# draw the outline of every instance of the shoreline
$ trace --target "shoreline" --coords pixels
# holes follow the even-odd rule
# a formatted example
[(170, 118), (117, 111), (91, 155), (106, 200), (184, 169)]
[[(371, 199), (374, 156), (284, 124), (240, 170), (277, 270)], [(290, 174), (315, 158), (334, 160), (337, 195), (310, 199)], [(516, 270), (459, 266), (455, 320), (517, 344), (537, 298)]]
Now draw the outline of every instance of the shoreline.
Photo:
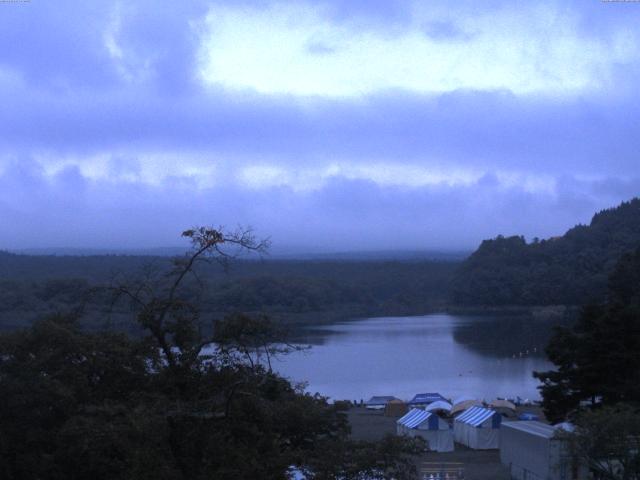
[[(327, 326), (347, 322), (355, 322), (378, 318), (395, 318), (418, 317), (433, 315), (478, 316), (514, 317), (520, 319), (529, 317), (532, 321), (557, 321), (561, 323), (572, 319), (579, 313), (580, 307), (572, 305), (554, 305), (524, 306), (516, 305), (495, 307), (491, 306), (466, 306), (449, 305), (418, 312), (402, 312), (384, 313), (380, 312), (362, 313), (355, 310), (338, 312), (307, 312), (299, 314), (284, 313), (286, 314), (271, 313), (272, 317), (282, 325), (294, 331), (301, 331), (323, 326)], [(264, 314), (259, 312), (248, 312), (252, 314)]]

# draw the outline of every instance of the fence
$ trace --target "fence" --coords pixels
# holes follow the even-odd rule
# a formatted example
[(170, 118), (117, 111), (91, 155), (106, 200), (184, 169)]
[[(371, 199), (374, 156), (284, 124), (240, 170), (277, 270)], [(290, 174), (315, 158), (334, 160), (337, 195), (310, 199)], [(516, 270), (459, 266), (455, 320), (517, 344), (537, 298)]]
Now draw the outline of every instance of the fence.
[(420, 469), (420, 480), (465, 480), (463, 464), (458, 462), (423, 462)]

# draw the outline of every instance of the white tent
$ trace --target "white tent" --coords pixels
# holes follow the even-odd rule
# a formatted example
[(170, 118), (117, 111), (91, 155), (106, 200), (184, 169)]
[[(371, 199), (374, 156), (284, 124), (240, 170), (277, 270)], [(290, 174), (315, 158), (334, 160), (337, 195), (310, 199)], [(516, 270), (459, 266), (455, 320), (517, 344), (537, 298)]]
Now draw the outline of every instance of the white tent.
[(499, 448), (499, 432), (502, 416), (497, 412), (481, 407), (473, 406), (457, 417), (454, 421), (454, 437), (456, 442), (467, 446), (473, 449), (495, 449)]
[(433, 412), (438, 411), (443, 411), (447, 413), (448, 414), (450, 414), (452, 409), (452, 405), (449, 403), (445, 401), (440, 400), (434, 402), (430, 404), (425, 407), (425, 411)]
[(435, 414), (418, 409), (413, 409), (397, 421), (397, 434), (423, 438), (427, 443), (429, 450), (441, 452), (450, 452), (454, 450), (453, 433), (447, 422), (440, 418)]

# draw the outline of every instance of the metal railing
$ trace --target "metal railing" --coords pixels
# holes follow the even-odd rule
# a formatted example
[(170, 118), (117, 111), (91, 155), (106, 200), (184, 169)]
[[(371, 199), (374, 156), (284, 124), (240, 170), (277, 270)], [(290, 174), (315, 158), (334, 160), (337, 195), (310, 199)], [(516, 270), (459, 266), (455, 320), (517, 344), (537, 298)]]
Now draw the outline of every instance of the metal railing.
[(464, 471), (464, 464), (459, 462), (423, 462), (420, 469), (420, 480), (465, 480)]

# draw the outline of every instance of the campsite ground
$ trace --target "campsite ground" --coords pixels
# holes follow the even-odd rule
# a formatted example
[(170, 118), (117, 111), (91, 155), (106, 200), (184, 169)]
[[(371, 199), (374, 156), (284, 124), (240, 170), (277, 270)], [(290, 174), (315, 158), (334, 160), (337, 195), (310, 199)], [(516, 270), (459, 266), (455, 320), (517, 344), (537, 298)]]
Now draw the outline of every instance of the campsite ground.
[[(510, 476), (507, 468), (500, 463), (498, 450), (473, 450), (455, 443), (455, 451), (443, 453), (433, 452), (427, 452), (415, 459), (421, 474), (419, 479), (425, 478), (424, 473), (447, 470), (453, 472), (463, 471), (465, 480), (509, 480)], [(347, 413), (352, 430), (352, 438), (366, 440), (378, 440), (386, 434), (395, 434), (397, 418), (384, 416), (382, 411), (373, 411), (360, 407), (352, 407)]]

